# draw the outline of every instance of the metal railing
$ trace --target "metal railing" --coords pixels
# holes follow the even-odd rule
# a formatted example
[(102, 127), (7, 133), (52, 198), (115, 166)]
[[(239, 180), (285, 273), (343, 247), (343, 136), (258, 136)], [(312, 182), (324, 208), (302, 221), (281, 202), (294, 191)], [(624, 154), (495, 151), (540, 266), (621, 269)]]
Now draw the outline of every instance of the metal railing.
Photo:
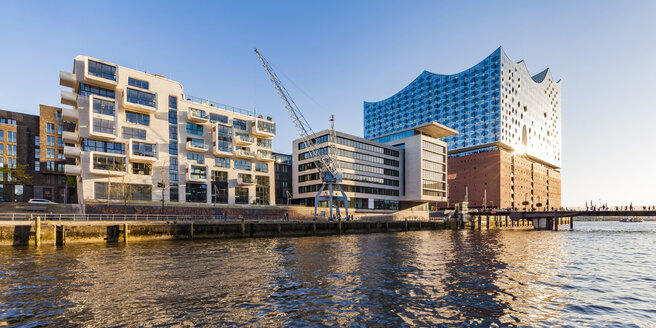
[(256, 112), (249, 110), (231, 106), (216, 102), (211, 100), (193, 96), (187, 95), (183, 95), (184, 99), (192, 102), (202, 104), (208, 106), (226, 110), (238, 113), (255, 117), (257, 116)]
[(75, 214), (19, 213), (2, 213), (0, 216), (0, 221), (31, 221), (38, 217), (43, 220), (54, 221), (119, 221), (123, 222), (130, 221), (188, 221), (239, 220), (242, 218), (236, 217), (226, 217), (222, 214), (212, 215), (181, 215), (159, 214)]

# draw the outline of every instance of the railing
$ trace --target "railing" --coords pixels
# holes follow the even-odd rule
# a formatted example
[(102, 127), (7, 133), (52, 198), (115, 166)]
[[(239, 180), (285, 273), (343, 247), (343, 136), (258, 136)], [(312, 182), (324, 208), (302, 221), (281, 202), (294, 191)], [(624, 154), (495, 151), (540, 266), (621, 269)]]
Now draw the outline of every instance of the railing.
[(205, 105), (238, 113), (255, 117), (257, 116), (256, 112), (248, 110), (223, 104), (217, 102), (202, 98), (192, 96), (188, 95), (183, 95), (185, 100)]
[(252, 137), (242, 135), (238, 135), (238, 139), (245, 142), (252, 143), (254, 142), (254, 138)]
[(197, 220), (224, 220), (227, 218), (222, 215), (182, 215), (150, 214), (64, 214), (29, 213), (4, 213), (0, 215), (0, 221), (29, 221), (39, 217), (43, 220), (54, 221), (186, 221)]

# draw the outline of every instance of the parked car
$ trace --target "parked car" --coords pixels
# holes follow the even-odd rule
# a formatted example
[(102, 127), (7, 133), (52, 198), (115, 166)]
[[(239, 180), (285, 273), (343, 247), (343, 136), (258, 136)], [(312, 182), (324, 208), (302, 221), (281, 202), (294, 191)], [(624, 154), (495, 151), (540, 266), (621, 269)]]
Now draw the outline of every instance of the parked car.
[(0, 203), (5, 202), (9, 202), (9, 200), (2, 198), (0, 198)]
[(45, 199), (31, 199), (27, 202), (30, 203), (47, 204), (56, 204), (55, 202)]

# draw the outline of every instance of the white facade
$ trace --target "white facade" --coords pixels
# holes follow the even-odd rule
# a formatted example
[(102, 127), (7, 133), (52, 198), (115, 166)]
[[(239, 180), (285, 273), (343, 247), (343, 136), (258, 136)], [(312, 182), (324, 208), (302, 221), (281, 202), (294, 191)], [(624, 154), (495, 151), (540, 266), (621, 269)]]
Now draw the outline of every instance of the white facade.
[(62, 92), (62, 104), (73, 106), (62, 110), (63, 119), (77, 123), (75, 132), (64, 132), (65, 156), (76, 159), (76, 165), (67, 165), (66, 174), (78, 176), (78, 200), (131, 200), (212, 203), (274, 204), (274, 172), (271, 139), (275, 136), (275, 123), (271, 120), (247, 111), (184, 95), (182, 84), (164, 77), (134, 70), (85, 56), (75, 57), (73, 73), (60, 72), (60, 84), (73, 90)]

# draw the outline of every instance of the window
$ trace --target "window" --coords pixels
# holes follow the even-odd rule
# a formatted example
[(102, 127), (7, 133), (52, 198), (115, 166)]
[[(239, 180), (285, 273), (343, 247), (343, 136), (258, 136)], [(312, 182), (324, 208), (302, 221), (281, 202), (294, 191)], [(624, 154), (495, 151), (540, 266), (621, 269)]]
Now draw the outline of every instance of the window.
[(114, 81), (116, 81), (116, 67), (95, 61), (91, 60), (88, 60), (88, 74), (95, 76)]
[(114, 101), (108, 101), (103, 99), (93, 98), (93, 112), (96, 113), (107, 115), (114, 116), (115, 112), (115, 106)]
[(143, 163), (132, 163), (132, 172), (133, 174), (144, 175), (151, 175), (152, 173), (152, 166), (151, 164)]
[(215, 166), (217, 167), (226, 168), (230, 168), (230, 159), (228, 158), (215, 158)]
[(51, 159), (55, 159), (55, 150), (51, 148), (47, 148), (47, 154), (46, 158)]
[(255, 162), (255, 171), (258, 172), (264, 172), (264, 173), (268, 172), (268, 164), (266, 163), (261, 163), (257, 162), (256, 164)]
[(218, 122), (227, 124), (228, 122), (228, 117), (226, 116), (212, 113), (211, 112), (209, 116), (210, 118), (210, 122), (212, 123), (216, 123)]
[(14, 143), (16, 143), (17, 138), (16, 137), (16, 132), (7, 131), (7, 142)]
[(47, 146), (49, 146), (54, 147), (55, 145), (55, 137), (53, 136), (47, 136)]
[(14, 145), (7, 145), (7, 155), (10, 156), (15, 156), (17, 155), (16, 148), (18, 146)]
[(156, 157), (156, 145), (154, 144), (138, 142), (133, 142), (132, 145), (132, 151), (133, 155), (151, 157)]
[(177, 124), (178, 121), (177, 116), (177, 110), (170, 109), (168, 113), (168, 120), (170, 124)]
[(275, 134), (276, 129), (275, 128), (275, 123), (258, 120), (257, 123), (257, 130), (264, 132)]
[(256, 197), (255, 202), (258, 204), (270, 204), (270, 185), (268, 176), (256, 176)]
[(186, 131), (188, 134), (192, 134), (202, 136), (203, 134), (203, 126), (198, 124), (190, 123), (186, 123)]
[(233, 127), (237, 129), (244, 130), (244, 132), (247, 128), (247, 122), (243, 120), (234, 118), (236, 119), (233, 119)]
[(438, 145), (425, 141), (424, 140), (422, 144), (423, 148), (436, 152), (441, 153), (445, 153), (445, 148), (439, 145)]
[(55, 134), (55, 124), (51, 123), (47, 123), (46, 126), (47, 133)]
[(149, 89), (149, 82), (142, 80), (130, 77), (128, 79), (128, 85), (136, 87), (147, 90)]
[[(0, 130), (0, 141), (4, 141), (4, 131), (2, 130)], [(35, 136), (35, 143), (36, 141), (37, 139), (38, 141), (39, 136)]]
[(61, 125), (59, 125), (57, 126), (58, 130), (57, 134), (60, 135), (62, 135), (63, 131), (63, 126)]
[(207, 185), (202, 184), (186, 183), (186, 202), (196, 202), (205, 203), (207, 199)]
[(252, 167), (251, 162), (247, 160), (234, 159), (234, 169), (251, 171)]
[(60, 148), (64, 147), (64, 145), (62, 137), (58, 137), (57, 140), (57, 147), (61, 147)]
[[(0, 144), (0, 155), (3, 155), (4, 153), (4, 144)], [(35, 151), (35, 159), (36, 158), (37, 158), (39, 157), (36, 157), (36, 153), (37, 154), (39, 153), (38, 148)]]
[(235, 190), (235, 203), (238, 204), (248, 204), (249, 199), (249, 192), (248, 188), (240, 187), (236, 187)]
[(151, 93), (133, 89), (128, 88), (126, 89), (127, 95), (127, 101), (133, 103), (151, 107), (156, 107), (156, 94)]
[(233, 152), (233, 146), (232, 141), (233, 131), (232, 127), (218, 124), (220, 125), (216, 125), (217, 137), (216, 146), (219, 151), (228, 152)]
[(177, 109), (177, 101), (178, 101), (177, 97), (173, 96), (169, 96), (169, 108), (176, 109)]
[(121, 157), (117, 157), (104, 155), (100, 155), (96, 154), (93, 158), (93, 169), (116, 171), (125, 171), (125, 158)]
[(93, 118), (93, 131), (96, 132), (111, 134), (115, 134), (115, 130), (114, 121), (112, 120), (106, 120), (98, 118)]
[(173, 155), (177, 155), (178, 153), (178, 146), (177, 141), (173, 140), (170, 140), (169, 145), (169, 154)]
[(202, 139), (188, 138), (187, 137), (187, 141), (194, 147), (200, 148), (203, 149), (208, 149), (203, 140)]
[(136, 124), (147, 126), (149, 126), (150, 122), (150, 116), (147, 114), (143, 114), (132, 112), (126, 111), (126, 121)]
[(228, 173), (223, 171), (212, 171), (212, 183), (211, 181), (212, 188), (212, 202), (215, 203), (224, 203), (224, 204), (228, 202)]
[[(34, 145), (36, 146), (40, 146), (40, 136), (35, 136), (35, 140)], [(2, 131), (0, 131), (0, 141), (2, 141), (3, 140), (2, 135)]]
[(187, 161), (190, 163), (199, 164), (203, 164), (205, 163), (204, 159), (204, 155), (195, 153), (189, 152), (187, 154)]
[(190, 178), (193, 179), (207, 179), (207, 172), (205, 167), (201, 166), (190, 165)]
[(56, 118), (58, 122), (61, 122), (62, 120), (62, 113), (61, 111), (57, 111), (56, 114)]
[(95, 151), (108, 153), (121, 154), (125, 154), (125, 145), (121, 143), (108, 142), (104, 141), (100, 141), (89, 139), (83, 139), (82, 146), (83, 144), (83, 151)]
[(35, 161), (34, 163), (35, 171), (40, 171), (40, 161)]
[(144, 184), (137, 184), (111, 183), (109, 189), (109, 196), (107, 190), (107, 182), (94, 182), (94, 198), (98, 200), (108, 199), (115, 200), (127, 200), (148, 201), (152, 201), (152, 185)]
[(257, 142), (258, 147), (269, 148), (273, 148), (272, 145), (272, 140), (270, 139), (263, 139), (259, 138), (258, 137)]
[(125, 139), (136, 139), (145, 140), (146, 138), (146, 130), (136, 128), (124, 127), (122, 129), (122, 137)]
[(444, 155), (442, 155), (430, 152), (431, 151), (422, 150), (422, 154), (423, 158), (429, 160), (439, 162), (445, 162), (445, 160)]
[(83, 96), (96, 95), (100, 96), (114, 99), (115, 98), (115, 94), (113, 90), (105, 89), (105, 88), (93, 86), (82, 83), (80, 83), (78, 93)]

